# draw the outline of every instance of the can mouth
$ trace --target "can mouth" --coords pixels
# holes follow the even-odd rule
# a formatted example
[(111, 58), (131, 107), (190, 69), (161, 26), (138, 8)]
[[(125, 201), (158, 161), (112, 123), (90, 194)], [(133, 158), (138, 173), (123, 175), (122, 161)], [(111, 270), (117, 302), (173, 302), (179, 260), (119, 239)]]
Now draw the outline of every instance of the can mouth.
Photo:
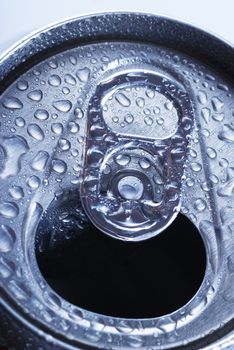
[(166, 229), (161, 235), (145, 242), (131, 243), (123, 242), (104, 235), (95, 226), (88, 222), (84, 224), (84, 216), (80, 216), (78, 212), (70, 213), (69, 206), (74, 204), (69, 198), (69, 203), (62, 202), (48, 210), (47, 214), (39, 224), (36, 236), (36, 255), (39, 268), (44, 278), (53, 290), (64, 299), (72, 304), (95, 313), (119, 318), (136, 319), (154, 318), (169, 314), (181, 308), (191, 300), (197, 292), (203, 280), (206, 268), (206, 254), (203, 241), (197, 229), (184, 215), (180, 214), (171, 226)]
[[(234, 293), (233, 242), (232, 236), (233, 186), (232, 146), (234, 141), (233, 130), (233, 48), (204, 32), (173, 20), (142, 14), (103, 14), (77, 19), (43, 31), (18, 47), (1, 62), (0, 71), (3, 92), (0, 102), (1, 129), (0, 138), (0, 172), (2, 195), (0, 203), (0, 273), (2, 305), (6, 300), (17, 322), (28, 321), (27, 327), (33, 334), (64, 343), (62, 348), (107, 348), (111, 346), (115, 349), (140, 348), (199, 348), (208, 346), (227, 334), (232, 326)], [(140, 71), (146, 74), (152, 66), (156, 67), (158, 76), (164, 71), (176, 84), (172, 89), (175, 94), (179, 83), (183, 87), (188, 104), (184, 104), (184, 133), (188, 146), (185, 153), (179, 148), (184, 146), (177, 137), (178, 148), (174, 149), (168, 141), (177, 131), (181, 116), (177, 109), (169, 113), (171, 123), (166, 123), (167, 130), (160, 128), (154, 106), (149, 105), (156, 117), (145, 114), (143, 134), (139, 124), (134, 133), (138, 138), (137, 142), (126, 142), (125, 128), (120, 123), (132, 124), (132, 114), (123, 115), (120, 103), (126, 108), (132, 92), (128, 90), (124, 99), (122, 85), (116, 84), (104, 98), (102, 114), (105, 125), (112, 134), (102, 138), (103, 127), (94, 127), (99, 115), (94, 115), (90, 98), (99, 82), (108, 82), (106, 76), (118, 77), (130, 70), (133, 78)], [(139, 212), (139, 202), (144, 199), (143, 214), (151, 218), (155, 212), (159, 223), (165, 223), (161, 235), (144, 242), (121, 242), (104, 235), (96, 223), (102, 223), (112, 204), (114, 209), (113, 197), (137, 210), (137, 224), (146, 224)], [(87, 191), (94, 193), (92, 199), (102, 195), (112, 199), (103, 207), (101, 220), (91, 219)], [(121, 145), (130, 152), (133, 162), (128, 162), (129, 156), (120, 146), (117, 155), (113, 150), (111, 162), (98, 163), (103, 155), (96, 147), (99, 141), (105, 140), (108, 149), (117, 145), (118, 137), (123, 139)], [(174, 208), (168, 221), (164, 212), (156, 212), (162, 201), (165, 172), (170, 179), (171, 191), (174, 195), (164, 201), (164, 208)], [(128, 232), (137, 225), (129, 219), (129, 208), (125, 205), (124, 210), (115, 212), (114, 223), (125, 222)], [(141, 142), (152, 143), (152, 122), (158, 125), (158, 138), (153, 145), (157, 150), (157, 158), (150, 147), (143, 147)], [(82, 154), (86, 160), (91, 155), (93, 170), (85, 178), (84, 171), (88, 168), (82, 160)], [(103, 172), (103, 184), (97, 193), (97, 171)], [(153, 96), (152, 92), (138, 84), (137, 91), (141, 94)], [(118, 102), (118, 115), (113, 115), (113, 100)], [(161, 160), (164, 146), (167, 148), (167, 163)], [(89, 144), (94, 131), (96, 136), (94, 145)], [(194, 117), (194, 127), (190, 126), (191, 111)], [(144, 152), (143, 162), (138, 156), (137, 151)], [(127, 137), (134, 136), (131, 125)], [(87, 128), (88, 115), (93, 123)], [(154, 176), (149, 176), (149, 162)], [(110, 179), (110, 168), (113, 164), (114, 171)], [(104, 233), (111, 234), (117, 232), (110, 229)], [(108, 185), (113, 185), (114, 191), (109, 190)], [(157, 98), (167, 104), (159, 94)], [(153, 157), (157, 167), (153, 170)], [(138, 112), (133, 116), (139, 120)]]

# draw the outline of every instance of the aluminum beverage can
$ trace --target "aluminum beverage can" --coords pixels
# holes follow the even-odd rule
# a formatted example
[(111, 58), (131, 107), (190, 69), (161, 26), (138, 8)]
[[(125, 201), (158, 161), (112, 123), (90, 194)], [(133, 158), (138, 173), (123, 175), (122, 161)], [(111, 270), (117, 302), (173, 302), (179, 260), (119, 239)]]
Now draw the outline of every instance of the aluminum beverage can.
[[(105, 13), (71, 19), (44, 29), (28, 37), (6, 53), (0, 60), (0, 190), (0, 345), (15, 349), (227, 349), (234, 349), (234, 221), (233, 217), (234, 175), (234, 51), (231, 45), (210, 34), (182, 22), (150, 14), (138, 13)], [(169, 307), (173, 295), (182, 296), (187, 284), (192, 285), (200, 268), (194, 259), (193, 270), (189, 270), (189, 260), (198, 258), (203, 261), (204, 274), (191, 297)], [(189, 282), (179, 278), (181, 270), (185, 271)], [(193, 228), (197, 233), (199, 244), (193, 241)], [(174, 276), (166, 274), (179, 264)], [(173, 226), (178, 232), (173, 234)]]

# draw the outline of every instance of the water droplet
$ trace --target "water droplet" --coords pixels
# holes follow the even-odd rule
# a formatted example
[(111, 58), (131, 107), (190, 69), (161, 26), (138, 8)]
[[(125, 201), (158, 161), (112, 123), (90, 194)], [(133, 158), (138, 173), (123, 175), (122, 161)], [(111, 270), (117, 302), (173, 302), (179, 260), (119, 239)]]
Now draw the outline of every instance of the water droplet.
[(204, 128), (201, 130), (201, 134), (207, 138), (210, 136), (210, 131), (208, 129)]
[(212, 174), (212, 176), (211, 174), (209, 178), (212, 183), (217, 184), (219, 181), (218, 177), (216, 175)]
[(220, 212), (220, 216), (222, 224), (224, 225), (228, 225), (233, 222), (233, 210), (234, 208), (231, 206), (227, 206), (222, 208), (221, 208)]
[(6, 225), (1, 225), (0, 228), (0, 252), (2, 253), (6, 253), (12, 250), (13, 247), (16, 239), (16, 237), (15, 233), (13, 229)]
[(3, 138), (2, 142), (1, 140), (1, 145), (5, 152), (6, 156), (5, 162), (3, 168), (1, 169), (0, 176), (1, 179), (4, 179), (10, 176), (16, 176), (19, 171), (21, 167), (21, 159), (23, 155), (27, 152), (29, 148), (27, 143), (25, 139), (17, 135), (17, 136)]
[(11, 280), (8, 285), (9, 290), (13, 293), (17, 301), (18, 300), (28, 300), (29, 297), (25, 290), (24, 291), (23, 286), (20, 286), (15, 280)]
[[(234, 172), (234, 168), (228, 167), (227, 166), (227, 178), (225, 183), (221, 185), (218, 189), (217, 194), (222, 197), (227, 197), (232, 195), (234, 188), (234, 180), (233, 176)], [(225, 167), (226, 169), (226, 164), (227, 160), (225, 159), (222, 159), (222, 161), (223, 167)], [(221, 163), (221, 161), (219, 162)], [(226, 163), (225, 161), (226, 160)], [(221, 164), (220, 165), (222, 166)]]
[(45, 120), (47, 120), (49, 117), (49, 113), (44, 109), (40, 109), (36, 110), (36, 111), (34, 115), (35, 118), (42, 121)]
[(156, 120), (158, 125), (163, 125), (164, 123), (164, 119), (160, 117), (161, 118), (157, 118), (157, 120)]
[(118, 103), (124, 107), (129, 107), (131, 104), (131, 102), (129, 98), (124, 94), (120, 92), (116, 94), (115, 98)]
[(225, 124), (222, 129), (219, 133), (218, 135), (219, 139), (227, 142), (234, 142), (234, 127), (233, 129), (230, 125), (226, 124)]
[(154, 114), (157, 114), (155, 115), (160, 114), (161, 111), (159, 107), (154, 107), (153, 110)]
[(125, 122), (129, 124), (130, 124), (134, 121), (134, 117), (130, 114), (127, 114), (124, 118)]
[(41, 90), (36, 90), (32, 91), (27, 95), (29, 99), (31, 99), (33, 101), (40, 102), (43, 96), (43, 95)]
[(60, 174), (62, 174), (66, 172), (67, 166), (65, 162), (61, 160), (58, 159), (54, 159), (52, 162), (52, 169), (56, 172)]
[(225, 184), (220, 186), (217, 191), (217, 194), (221, 197), (225, 197), (232, 196), (234, 188), (234, 179), (229, 179)]
[(197, 157), (197, 153), (194, 149), (190, 148), (189, 151), (189, 153), (190, 157), (195, 158)]
[(15, 120), (15, 125), (19, 127), (24, 127), (25, 125), (25, 120), (21, 117), (17, 117)]
[(167, 101), (164, 105), (165, 109), (171, 111), (173, 108), (173, 103), (171, 101)]
[(67, 113), (72, 107), (72, 103), (68, 100), (58, 100), (60, 101), (56, 101), (53, 103), (53, 107), (59, 111), (65, 113)]
[(31, 168), (34, 170), (38, 171), (42, 171), (44, 170), (49, 157), (49, 154), (45, 151), (39, 151), (34, 158), (31, 163)]
[(215, 77), (211, 76), (213, 75), (207, 74), (205, 75), (205, 79), (206, 79), (210, 81), (215, 81)]
[(195, 209), (200, 212), (204, 211), (206, 207), (206, 203), (203, 199), (199, 198), (197, 199), (196, 200), (194, 204)]
[(51, 128), (52, 132), (53, 132), (58, 135), (62, 134), (63, 130), (63, 125), (60, 123), (53, 123), (51, 126)]
[(143, 110), (143, 111), (145, 115), (150, 115), (151, 114), (150, 109), (146, 108)]
[(71, 150), (71, 154), (73, 157), (77, 157), (79, 155), (79, 151), (77, 149), (73, 149)]
[(60, 148), (61, 148), (62, 151), (66, 151), (70, 149), (71, 145), (69, 141), (67, 139), (61, 138), (58, 143)]
[(118, 123), (119, 121), (119, 117), (115, 116), (112, 118), (112, 120), (114, 123)]
[(36, 69), (33, 69), (33, 73), (35, 76), (39, 76), (41, 73), (41, 72), (38, 68), (34, 68)]
[(8, 219), (14, 218), (18, 215), (19, 211), (19, 209), (17, 205), (15, 203), (11, 202), (3, 202), (1, 203), (0, 204), (0, 215)]
[(82, 119), (84, 115), (83, 112), (80, 108), (76, 107), (74, 111), (74, 116), (79, 119)]
[(79, 130), (79, 125), (75, 122), (72, 121), (68, 123), (68, 128), (69, 132), (74, 134), (78, 132)]
[(151, 126), (153, 123), (153, 119), (151, 117), (147, 116), (144, 118), (144, 120), (145, 124), (149, 126)]
[(63, 94), (68, 95), (70, 93), (70, 89), (66, 87), (63, 87), (62, 90)]
[(150, 168), (151, 165), (149, 161), (145, 158), (144, 158), (140, 160), (139, 159), (139, 164), (141, 168), (145, 170)]
[(25, 80), (19, 80), (17, 83), (17, 87), (20, 91), (24, 91), (28, 89), (28, 82)]
[(66, 74), (64, 78), (64, 80), (67, 84), (74, 85), (76, 84), (76, 80), (75, 77), (74, 77), (70, 74)]
[(201, 171), (202, 167), (200, 163), (196, 162), (192, 162), (190, 165), (191, 169), (195, 172), (197, 172)]
[(61, 83), (61, 79), (58, 75), (54, 74), (55, 75), (51, 75), (48, 80), (48, 82), (51, 86), (58, 87)]
[(224, 117), (224, 113), (214, 113), (216, 114), (212, 115), (213, 120), (220, 122), (223, 121)]
[(49, 67), (50, 67), (54, 69), (56, 69), (58, 67), (58, 63), (54, 60), (52, 60), (48, 62)]
[(76, 75), (78, 79), (82, 82), (87, 82), (90, 76), (90, 69), (86, 67), (85, 68), (77, 70), (77, 71)]
[(189, 177), (186, 181), (186, 185), (189, 187), (195, 186), (194, 185), (194, 180), (190, 178)]
[(12, 109), (21, 109), (23, 108), (23, 104), (18, 98), (12, 97), (5, 97), (2, 102), (2, 104), (5, 108)]
[(38, 141), (42, 141), (44, 138), (44, 134), (41, 128), (36, 124), (32, 123), (31, 125), (30, 123), (27, 129), (29, 135), (34, 139)]
[(219, 165), (222, 167), (227, 168), (229, 164), (229, 161), (227, 159), (223, 158), (221, 158), (219, 162)]
[(121, 333), (125, 333), (127, 334), (132, 332), (133, 330), (134, 329), (130, 326), (128, 321), (123, 320), (117, 323), (119, 324), (116, 325), (116, 329)]
[(24, 193), (22, 187), (18, 186), (14, 186), (9, 189), (9, 193), (12, 198), (17, 201), (18, 200), (22, 199), (24, 197)]
[(145, 99), (141, 97), (139, 97), (136, 99), (136, 103), (138, 107), (143, 108), (145, 105)]
[(227, 86), (223, 84), (219, 84), (221, 83), (217, 84), (217, 88), (223, 91), (228, 92), (229, 90), (228, 86)]
[[(15, 267), (14, 263), (5, 259), (3, 256), (0, 260), (0, 273), (1, 277), (5, 278), (9, 278), (14, 272), (16, 268)], [(5, 243), (3, 243), (3, 248), (5, 245)], [(0, 233), (0, 238), (1, 236), (1, 232)], [(14, 244), (13, 242), (12, 246), (13, 248), (13, 244)], [(8, 242), (7, 246), (9, 244)], [(9, 251), (8, 249), (7, 253)], [(0, 249), (1, 252), (1, 247)], [(10, 250), (12, 249), (11, 247)], [(0, 230), (1, 231), (1, 227)], [(0, 239), (1, 241), (1, 237)], [(1, 242), (0, 245), (1, 246)]]
[(155, 96), (155, 92), (151, 89), (147, 89), (146, 92), (146, 96), (151, 99), (153, 99)]
[(37, 176), (33, 175), (31, 176), (27, 179), (27, 184), (31, 189), (35, 190), (39, 187), (41, 182), (39, 178)]
[(207, 152), (208, 157), (212, 159), (216, 158), (217, 154), (215, 150), (216, 149), (210, 148), (212, 147), (207, 147), (206, 154)]
[(213, 97), (211, 103), (212, 101), (212, 106), (215, 112), (220, 112), (222, 109), (224, 105), (223, 101), (221, 101), (221, 99), (217, 97)]
[(51, 292), (47, 293), (45, 293), (45, 296), (50, 304), (53, 306), (57, 308), (61, 308), (61, 301), (59, 297), (53, 293)]
[(70, 55), (69, 60), (71, 63), (71, 64), (76, 65), (77, 63), (77, 58), (75, 56), (71, 56)]
[(130, 336), (126, 339), (128, 339), (128, 343), (130, 347), (134, 348), (138, 348), (142, 347), (143, 343), (144, 343), (143, 338), (137, 335), (133, 335), (131, 336)]
[(211, 112), (209, 108), (202, 108), (201, 113), (202, 116), (205, 122), (208, 124), (210, 121)]
[(205, 91), (199, 91), (198, 94), (198, 100), (202, 105), (206, 105), (207, 103), (207, 95)]
[(84, 142), (84, 137), (82, 136), (78, 136), (77, 139), (78, 143), (83, 144)]
[(115, 159), (116, 163), (119, 165), (123, 166), (127, 166), (129, 163), (131, 159), (130, 156), (126, 155), (117, 155)]

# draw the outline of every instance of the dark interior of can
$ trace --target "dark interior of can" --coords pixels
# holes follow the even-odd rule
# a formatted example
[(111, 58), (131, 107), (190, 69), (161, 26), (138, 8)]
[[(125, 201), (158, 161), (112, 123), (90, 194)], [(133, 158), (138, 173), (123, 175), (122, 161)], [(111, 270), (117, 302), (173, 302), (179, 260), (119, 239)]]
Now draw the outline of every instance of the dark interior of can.
[(80, 231), (76, 233), (76, 228), (71, 228), (68, 239), (64, 238), (55, 246), (41, 250), (38, 248), (45, 238), (42, 233), (37, 237), (36, 254), (39, 267), (42, 274), (52, 289), (69, 302), (90, 311), (110, 316), (128, 318), (148, 318), (160, 316), (173, 312), (187, 303), (195, 294), (199, 288), (204, 277), (206, 264), (206, 254), (202, 239), (198, 231), (188, 218), (180, 213), (176, 220), (159, 236), (139, 243), (125, 242), (111, 238), (99, 231), (91, 224), (87, 225), (81, 235)]

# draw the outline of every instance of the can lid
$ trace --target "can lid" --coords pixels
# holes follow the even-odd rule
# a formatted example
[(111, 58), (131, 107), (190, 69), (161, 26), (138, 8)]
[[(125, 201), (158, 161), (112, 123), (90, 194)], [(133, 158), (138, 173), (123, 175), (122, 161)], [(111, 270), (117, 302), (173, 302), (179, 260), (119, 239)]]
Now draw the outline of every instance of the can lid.
[[(176, 21), (151, 15), (137, 14), (105, 14), (76, 19), (42, 31), (18, 46), (1, 61), (0, 74), (2, 94), (0, 98), (0, 185), (1, 189), (0, 212), (0, 281), (4, 292), (1, 302), (14, 309), (16, 299), (22, 314), (14, 317), (28, 319), (35, 328), (40, 324), (47, 334), (58, 334), (66, 346), (107, 348), (111, 344), (115, 349), (140, 348), (164, 349), (173, 347), (200, 348), (214, 343), (220, 338), (228, 335), (233, 324), (234, 281), (233, 204), (233, 144), (234, 140), (233, 67), (233, 48), (204, 32)], [(151, 319), (126, 319), (97, 314), (72, 305), (53, 292), (39, 272), (34, 250), (35, 244), (42, 255), (45, 251), (45, 245), (56, 245), (56, 238), (70, 240), (68, 230), (61, 230), (62, 225), (75, 225), (79, 235), (90, 221), (104, 233), (121, 240), (140, 241), (155, 236), (174, 221), (179, 211), (197, 227), (204, 242), (207, 257), (205, 277), (196, 295), (183, 307), (168, 315)], [(46, 244), (35, 234), (42, 219), (49, 227), (52, 218), (51, 207), (56, 219)], [(64, 209), (62, 213), (57, 209), (60, 204)]]

